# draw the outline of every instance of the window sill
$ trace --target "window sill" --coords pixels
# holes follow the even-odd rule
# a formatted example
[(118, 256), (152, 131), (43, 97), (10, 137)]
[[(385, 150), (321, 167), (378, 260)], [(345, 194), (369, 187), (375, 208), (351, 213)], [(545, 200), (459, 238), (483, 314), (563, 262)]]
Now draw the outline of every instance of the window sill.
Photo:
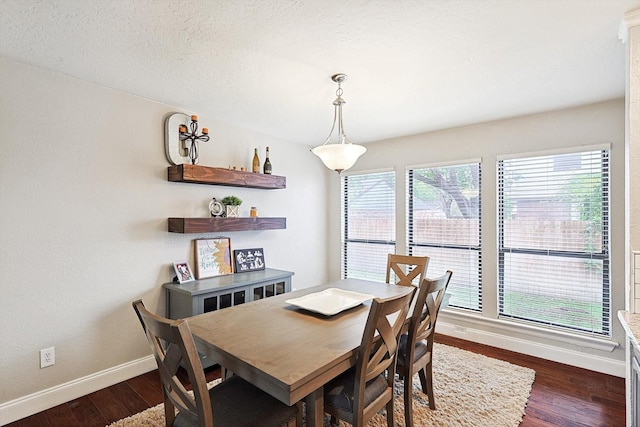
[(540, 338), (547, 340), (605, 352), (611, 352), (620, 345), (617, 341), (580, 335), (562, 331), (542, 328), (522, 323), (510, 322), (498, 319), (488, 319), (476, 314), (454, 309), (445, 309), (439, 315), (439, 320), (455, 325), (458, 320), (463, 321), (467, 324), (475, 325), (485, 328), (490, 328), (494, 333), (497, 331), (503, 331), (518, 339), (526, 339), (527, 336), (533, 338)]

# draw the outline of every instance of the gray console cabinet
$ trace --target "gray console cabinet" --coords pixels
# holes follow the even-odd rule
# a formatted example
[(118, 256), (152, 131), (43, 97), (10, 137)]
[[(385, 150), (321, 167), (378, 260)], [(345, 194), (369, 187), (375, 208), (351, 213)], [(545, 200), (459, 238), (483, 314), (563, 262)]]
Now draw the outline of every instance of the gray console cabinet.
[(168, 317), (172, 319), (178, 319), (221, 309), (264, 298), (285, 293), (291, 291), (291, 277), (295, 273), (287, 271), (266, 268), (268, 269), (258, 271), (238, 273), (193, 281), (182, 284), (172, 283), (167, 283), (163, 285), (166, 291), (166, 312)]

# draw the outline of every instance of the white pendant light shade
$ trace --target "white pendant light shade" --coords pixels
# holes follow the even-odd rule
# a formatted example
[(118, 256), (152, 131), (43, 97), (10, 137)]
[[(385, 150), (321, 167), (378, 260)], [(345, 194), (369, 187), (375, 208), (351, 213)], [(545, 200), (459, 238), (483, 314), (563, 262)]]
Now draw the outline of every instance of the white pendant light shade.
[[(341, 88), (341, 83), (348, 77), (344, 74), (337, 74), (332, 76), (332, 80), (339, 84), (336, 93), (337, 98), (333, 101), (334, 109), (334, 118), (331, 130), (324, 144), (314, 148), (311, 151), (320, 158), (326, 167), (339, 173), (352, 167), (360, 156), (366, 152), (366, 148), (364, 146), (348, 143), (344, 128), (342, 117), (342, 106), (346, 103), (341, 96), (343, 92)], [(335, 129), (337, 131), (336, 138), (336, 142), (332, 142), (332, 137)]]
[(366, 149), (364, 146), (348, 143), (338, 143), (334, 144), (327, 144), (316, 147), (311, 151), (319, 157), (327, 168), (340, 172), (348, 169), (352, 167), (360, 156), (365, 153)]

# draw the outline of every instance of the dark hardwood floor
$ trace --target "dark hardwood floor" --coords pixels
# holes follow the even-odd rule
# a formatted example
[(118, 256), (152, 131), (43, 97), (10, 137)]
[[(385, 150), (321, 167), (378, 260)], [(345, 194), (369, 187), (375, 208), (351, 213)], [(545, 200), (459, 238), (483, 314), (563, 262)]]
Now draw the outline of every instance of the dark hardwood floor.
[(461, 348), (518, 365), (534, 369), (536, 374), (531, 393), (520, 427), (537, 427), (552, 426), (575, 427), (625, 427), (625, 379), (620, 378), (513, 352), (437, 334), (436, 341)]
[[(536, 376), (521, 427), (563, 426), (568, 427), (588, 426), (593, 427), (623, 427), (625, 423), (625, 386), (624, 379), (569, 366), (438, 334), (436, 341), (534, 369)], [(142, 375), (7, 425), (7, 427), (99, 427), (104, 426), (162, 402), (159, 379), (155, 371)], [(219, 377), (219, 369), (207, 370), (208, 381)]]

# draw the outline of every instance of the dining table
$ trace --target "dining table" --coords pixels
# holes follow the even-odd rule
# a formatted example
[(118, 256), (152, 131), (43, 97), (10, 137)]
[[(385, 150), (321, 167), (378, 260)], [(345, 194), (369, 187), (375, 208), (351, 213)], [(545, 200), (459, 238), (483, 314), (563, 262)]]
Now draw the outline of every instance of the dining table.
[[(371, 303), (371, 299), (334, 314), (302, 308), (290, 301), (300, 301), (300, 297), (310, 298), (323, 292), (344, 291), (384, 298), (402, 295), (412, 291), (409, 287), (357, 279), (343, 279), (319, 285), (187, 318), (199, 352), (229, 371), (249, 382), (288, 405), (293, 405), (305, 401), (306, 426), (323, 426), (324, 410), (323, 386), (329, 381), (356, 364), (357, 354), (362, 338)], [(336, 305), (341, 298), (335, 297)]]

